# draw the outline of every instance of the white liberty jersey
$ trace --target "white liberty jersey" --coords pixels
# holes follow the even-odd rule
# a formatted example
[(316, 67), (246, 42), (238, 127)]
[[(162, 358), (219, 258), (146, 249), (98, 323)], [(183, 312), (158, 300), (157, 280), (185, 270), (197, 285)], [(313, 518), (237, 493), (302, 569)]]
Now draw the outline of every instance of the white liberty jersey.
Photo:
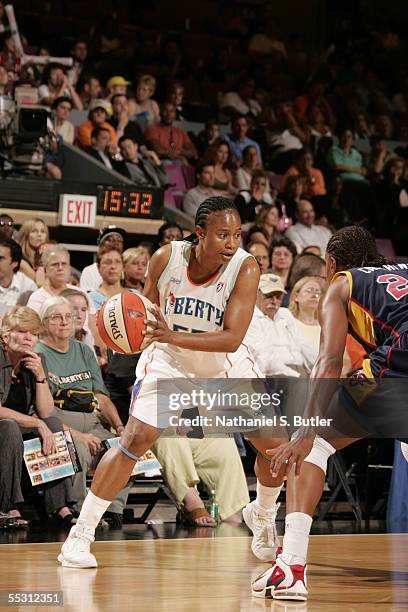
[[(169, 327), (175, 331), (195, 333), (219, 331), (223, 329), (223, 322), (225, 310), (243, 261), (252, 255), (239, 248), (230, 261), (223, 265), (212, 278), (201, 284), (196, 284), (189, 278), (188, 267), (192, 244), (185, 241), (172, 241), (171, 246), (171, 255), (167, 264), (158, 281), (158, 287), (160, 299), (160, 306)], [(201, 351), (194, 351), (162, 343), (157, 343), (157, 350), (162, 351), (170, 358), (173, 367), (179, 367), (193, 377), (209, 378), (221, 375), (225, 370), (226, 354)], [(148, 358), (149, 347), (144, 353), (141, 359), (142, 363)]]

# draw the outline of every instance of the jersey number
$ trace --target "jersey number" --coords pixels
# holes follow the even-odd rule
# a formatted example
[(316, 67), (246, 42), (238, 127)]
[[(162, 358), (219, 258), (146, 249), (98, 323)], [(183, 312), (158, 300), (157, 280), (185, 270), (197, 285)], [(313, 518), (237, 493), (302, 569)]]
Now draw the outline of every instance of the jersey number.
[(407, 295), (408, 295), (408, 279), (404, 278), (404, 277), (392, 274), (383, 274), (377, 278), (377, 282), (383, 284), (387, 284), (386, 290), (394, 299), (398, 301)]
[(177, 324), (173, 324), (173, 331), (177, 331), (195, 333), (203, 333), (202, 330), (191, 329)]

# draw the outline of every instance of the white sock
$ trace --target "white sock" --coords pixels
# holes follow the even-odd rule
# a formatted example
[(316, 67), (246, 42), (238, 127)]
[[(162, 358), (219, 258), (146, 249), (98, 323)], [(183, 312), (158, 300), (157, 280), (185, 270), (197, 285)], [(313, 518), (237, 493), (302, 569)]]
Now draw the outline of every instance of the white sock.
[(90, 490), (85, 499), (78, 519), (78, 523), (81, 523), (95, 530), (100, 520), (105, 512), (112, 502), (112, 500), (105, 500), (96, 496)]
[(257, 479), (257, 495), (256, 500), (259, 506), (266, 510), (274, 507), (281, 491), (283, 484), (277, 487), (269, 487), (262, 485)]
[(298, 512), (294, 512), (286, 515), (285, 528), (285, 533), (283, 541), (283, 550), (281, 556), (284, 562), (291, 566), (295, 564), (304, 565), (306, 562), (309, 537), (311, 526), (313, 521), (312, 517), (304, 513)]

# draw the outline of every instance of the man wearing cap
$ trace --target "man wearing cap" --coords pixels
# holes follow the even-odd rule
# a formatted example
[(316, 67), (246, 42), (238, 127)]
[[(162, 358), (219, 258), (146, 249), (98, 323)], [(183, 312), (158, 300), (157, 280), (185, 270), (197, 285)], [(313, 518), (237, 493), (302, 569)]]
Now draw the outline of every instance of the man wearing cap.
[(297, 322), (288, 308), (280, 308), (283, 297), (286, 292), (279, 276), (269, 273), (261, 274), (258, 290), (257, 300), (252, 320), (245, 338), (244, 343), (248, 344), (255, 357), (258, 364), (265, 376), (299, 377), (308, 375), (317, 357), (317, 351), (303, 339)]
[(79, 146), (83, 148), (92, 146), (92, 131), (98, 127), (102, 127), (109, 132), (112, 144), (116, 145), (117, 138), (115, 129), (106, 120), (111, 109), (110, 104), (105, 100), (99, 99), (94, 101), (90, 107), (89, 113), (87, 121), (79, 126), (77, 136), (77, 142)]
[(111, 100), (114, 95), (126, 95), (127, 91), (127, 86), (131, 84), (130, 82), (126, 80), (123, 76), (113, 76), (108, 80), (106, 85), (107, 91), (107, 100)]
[[(109, 248), (116, 247), (123, 253), (124, 247), (124, 243), (127, 234), (124, 229), (114, 226), (109, 226), (100, 230), (97, 240), (98, 250), (98, 254)], [(96, 261), (83, 269), (80, 280), (80, 286), (83, 291), (93, 291), (98, 289), (102, 282), (102, 278), (99, 273)]]

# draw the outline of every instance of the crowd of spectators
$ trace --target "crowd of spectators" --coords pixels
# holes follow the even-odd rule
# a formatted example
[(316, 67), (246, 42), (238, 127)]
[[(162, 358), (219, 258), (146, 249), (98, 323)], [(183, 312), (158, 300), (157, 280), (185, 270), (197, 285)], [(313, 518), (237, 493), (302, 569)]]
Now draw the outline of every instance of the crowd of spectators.
[[(191, 219), (207, 196), (222, 195), (235, 203), (243, 223), (242, 246), (257, 259), (262, 273), (254, 315), (246, 339), (266, 377), (307, 378), (317, 355), (320, 332), (316, 307), (326, 288), (324, 253), (332, 231), (351, 222), (365, 223), (379, 238), (391, 240), (398, 256), (405, 256), (408, 227), (407, 136), (408, 117), (407, 68), (404, 43), (396, 31), (366, 26), (359, 34), (337, 33), (335, 43), (324, 51), (308, 50), (300, 35), (290, 38), (266, 10), (257, 20), (229, 17), (224, 24), (228, 44), (216, 48), (204, 60), (182, 45), (183, 35), (160, 37), (143, 46), (125, 44), (117, 17), (113, 15), (71, 45), (72, 68), (50, 63), (46, 68), (19, 65), (10, 33), (5, 27), (0, 55), (0, 89), (7, 95), (20, 80), (38, 89), (39, 101), (49, 108), (58, 143), (74, 144), (107, 168), (119, 172), (140, 186), (171, 190), (169, 167), (184, 171), (192, 183), (183, 195), (181, 207)], [(87, 471), (99, 462), (104, 440), (121, 434), (126, 421), (137, 356), (110, 356), (95, 326), (95, 314), (110, 296), (125, 291), (142, 292), (150, 256), (157, 247), (182, 238), (186, 230), (176, 224), (163, 224), (154, 243), (127, 248), (127, 233), (119, 227), (107, 227), (99, 232), (96, 261), (79, 272), (71, 267), (68, 249), (50, 240), (47, 226), (40, 217), (23, 223), (17, 233), (12, 217), (0, 215), (0, 296), (2, 380), (0, 384), (0, 445), (8, 461), (7, 475), (0, 465), (0, 519), (18, 526), (27, 522), (21, 515), (21, 440), (39, 434), (46, 455), (53, 451), (50, 432), (71, 428), (83, 471), (44, 490), (46, 513), (68, 526), (74, 522), (85, 496)], [(231, 518), (248, 500), (236, 447), (182, 442), (176, 447), (168, 440), (157, 443), (156, 451), (173, 494), (195, 525), (210, 524), (195, 486), (199, 480), (221, 488), (219, 499), (222, 519)], [(126, 485), (105, 516), (113, 526), (120, 526), (130, 484)], [(349, 338), (344, 358), (344, 374), (359, 365), (365, 353)], [(233, 504), (223, 483), (225, 461), (234, 465), (237, 495)], [(62, 49), (54, 40), (55, 48), (39, 45), (35, 52), (53, 55)], [(71, 123), (71, 111), (86, 112), (81, 125)], [(28, 46), (37, 43), (36, 35), (25, 27)], [(209, 454), (214, 460), (210, 471), (205, 463)]]

